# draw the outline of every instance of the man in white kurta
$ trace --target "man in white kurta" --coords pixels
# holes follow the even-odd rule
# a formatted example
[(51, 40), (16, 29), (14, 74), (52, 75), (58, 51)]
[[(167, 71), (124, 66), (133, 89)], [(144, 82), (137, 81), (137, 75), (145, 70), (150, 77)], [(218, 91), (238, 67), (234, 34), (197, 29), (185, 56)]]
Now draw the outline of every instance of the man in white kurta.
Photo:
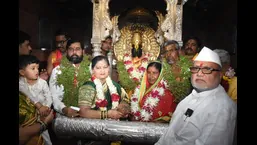
[[(80, 75), (79, 72), (85, 73), (84, 72), (87, 68), (88, 70), (88, 66), (86, 62), (89, 62), (83, 56), (84, 51), (82, 47), (80, 42), (72, 39), (69, 39), (67, 43), (67, 52), (66, 56), (62, 58), (61, 64), (53, 69), (50, 77), (49, 84), (50, 90), (52, 94), (53, 100), (53, 104), (55, 111), (69, 117), (75, 117), (79, 115), (77, 110), (71, 107), (79, 107), (77, 106), (71, 106), (68, 104), (64, 102), (65, 93), (68, 93), (64, 90), (69, 88), (64, 88), (64, 87), (63, 83), (59, 84), (58, 84), (57, 78), (59, 73), (62, 76), (58, 76), (61, 77), (66, 77), (68, 76), (63, 76), (61, 74), (63, 73), (62, 70), (68, 71), (74, 71), (75, 75), (76, 76), (72, 76), (72, 78), (67, 78), (67, 82), (65, 83), (72, 83), (73, 85), (69, 87), (79, 88), (78, 82), (83, 83), (85, 82), (87, 78), (83, 78), (83, 76), (82, 75), (82, 80), (77, 79), (78, 75)], [(73, 101), (76, 100), (77, 96), (75, 95), (69, 94), (65, 96), (68, 97), (73, 98), (69, 100)], [(77, 105), (78, 101), (74, 103)], [(75, 88), (74, 91), (76, 91)]]
[(53, 69), (49, 80), (49, 84), (50, 90), (52, 94), (53, 98), (53, 104), (54, 108), (57, 112), (62, 113), (62, 109), (67, 106), (62, 102), (62, 101), (64, 93), (64, 89), (63, 85), (57, 85), (57, 74), (61, 74), (60, 67), (61, 66), (58, 66)]
[(236, 105), (229, 97), (224, 89), (219, 83), (222, 75), (220, 71), (222, 66), (221, 65), (219, 57), (216, 53), (206, 47), (204, 47), (194, 61), (194, 66), (190, 68), (192, 75), (191, 81), (194, 88), (191, 94), (179, 103), (174, 113), (170, 122), (170, 126), (155, 145), (232, 145), (233, 141), (237, 110), (236, 109)]

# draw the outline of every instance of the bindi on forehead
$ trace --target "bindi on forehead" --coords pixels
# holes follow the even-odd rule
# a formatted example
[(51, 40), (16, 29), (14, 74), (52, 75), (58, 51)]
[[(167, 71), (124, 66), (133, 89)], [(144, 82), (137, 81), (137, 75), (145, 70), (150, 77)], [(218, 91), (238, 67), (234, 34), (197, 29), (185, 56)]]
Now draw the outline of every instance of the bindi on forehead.
[(203, 65), (202, 61), (200, 64), (200, 67), (204, 66)]
[(200, 67), (204, 67), (209, 65), (205, 62), (196, 61), (194, 64), (194, 66)]

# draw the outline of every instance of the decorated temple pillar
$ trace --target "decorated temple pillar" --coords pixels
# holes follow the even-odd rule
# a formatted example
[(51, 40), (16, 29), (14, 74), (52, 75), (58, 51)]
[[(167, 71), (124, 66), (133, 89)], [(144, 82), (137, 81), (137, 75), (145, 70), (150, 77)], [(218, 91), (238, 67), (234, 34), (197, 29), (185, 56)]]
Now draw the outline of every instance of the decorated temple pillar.
[(182, 28), (183, 12), (183, 5), (182, 3), (178, 3), (176, 6), (176, 19), (175, 30), (175, 34), (174, 39), (179, 43), (180, 47), (183, 45), (182, 36)]
[(92, 0), (93, 6), (93, 19), (92, 24), (93, 22), (92, 27), (92, 34), (91, 43), (93, 47), (92, 53), (93, 57), (97, 56), (101, 54), (101, 48), (100, 50), (101, 45), (100, 32), (99, 26), (100, 28), (100, 11), (99, 4), (100, 6), (99, 0)]
[(161, 29), (164, 33), (164, 37), (168, 40), (176, 40), (179, 44), (181, 46), (183, 45), (182, 36), (182, 29), (183, 11), (183, 5), (188, 1), (186, 0), (166, 0), (167, 5), (166, 12), (167, 10), (167, 15), (166, 13), (165, 18), (161, 26)]
[(93, 57), (101, 55), (101, 40), (99, 43), (98, 39), (91, 39), (92, 47), (93, 45), (92, 55)]
[(93, 51), (93, 57), (100, 55), (101, 55), (101, 41), (105, 39), (106, 37), (110, 35), (110, 33), (109, 33), (112, 28), (112, 24), (109, 15), (109, 0), (91, 0), (91, 1), (93, 4), (93, 19), (92, 34), (91, 43), (93, 47), (92, 53)]
[(108, 60), (110, 64), (110, 69), (109, 76), (112, 77), (112, 66), (113, 58), (113, 54), (112, 50), (108, 52), (107, 55)]

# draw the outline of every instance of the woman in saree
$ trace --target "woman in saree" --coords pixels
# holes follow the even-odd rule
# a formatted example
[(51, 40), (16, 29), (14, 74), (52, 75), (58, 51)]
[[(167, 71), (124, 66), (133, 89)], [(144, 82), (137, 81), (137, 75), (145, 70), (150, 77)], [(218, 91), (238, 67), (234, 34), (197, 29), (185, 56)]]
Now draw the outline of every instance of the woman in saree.
[[(92, 73), (91, 81), (87, 81), (84, 85), (80, 87), (79, 91), (78, 102), (80, 109), (79, 113), (80, 117), (90, 118), (97, 119), (105, 119), (109, 118), (117, 120), (120, 119), (126, 119), (130, 111), (129, 100), (127, 95), (125, 91), (119, 84), (112, 80), (109, 76), (110, 65), (108, 60), (106, 56), (97, 56), (92, 59), (91, 67)], [(93, 145), (99, 145), (120, 144), (120, 142), (112, 141), (97, 141), (81, 140), (81, 142)]]
[(100, 119), (104, 119), (108, 118), (115, 119), (126, 118), (130, 110), (129, 100), (125, 91), (119, 84), (111, 80), (109, 76), (110, 65), (108, 60), (106, 56), (97, 56), (92, 59), (91, 69), (92, 73), (91, 81), (87, 81), (84, 85), (80, 87), (79, 92), (79, 97), (78, 102), (80, 109), (79, 113), (81, 117), (90, 118)]
[(163, 73), (162, 64), (159, 62), (152, 62), (148, 64), (146, 72), (145, 72), (142, 80), (140, 85), (136, 87), (134, 93), (131, 97), (131, 120), (135, 121), (152, 122), (169, 122), (172, 116), (172, 114), (175, 110), (177, 104), (174, 101), (175, 99), (171, 92), (168, 88), (167, 83), (164, 79), (163, 77)]
[(44, 117), (45, 118), (40, 118), (35, 106), (28, 97), (23, 94), (24, 93), (19, 92), (19, 144), (22, 145), (44, 145), (44, 141), (41, 135), (42, 132), (46, 130), (49, 123), (51, 123), (54, 117), (52, 109), (48, 116)]

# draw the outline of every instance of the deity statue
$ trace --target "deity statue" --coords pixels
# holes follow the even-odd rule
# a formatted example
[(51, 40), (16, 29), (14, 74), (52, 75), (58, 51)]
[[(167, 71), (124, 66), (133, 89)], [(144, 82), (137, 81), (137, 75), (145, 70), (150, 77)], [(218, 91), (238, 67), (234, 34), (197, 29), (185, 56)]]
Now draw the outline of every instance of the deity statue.
[(141, 67), (142, 61), (142, 43), (140, 33), (136, 32), (136, 34), (135, 32), (132, 39), (132, 43), (133, 42), (131, 51), (132, 57), (132, 61), (133, 65), (137, 68), (139, 68), (140, 65)]
[(140, 24), (131, 24), (126, 26), (121, 29), (121, 36), (119, 40), (114, 46), (114, 52), (116, 57), (118, 61), (117, 63), (117, 67), (119, 75), (119, 79), (120, 83), (128, 92), (135, 89), (135, 88), (141, 81), (143, 74), (146, 69), (147, 65), (150, 60), (156, 60), (159, 54), (160, 48), (159, 50), (159, 45), (156, 40), (154, 36), (155, 32), (153, 29), (147, 26)]
[[(159, 45), (154, 36), (155, 35), (155, 31), (150, 27), (141, 24), (135, 23), (137, 24), (130, 24), (122, 28), (120, 32), (121, 32), (121, 35), (118, 42), (114, 45), (114, 52), (116, 56), (118, 61), (120, 61), (124, 60), (124, 54), (129, 53), (127, 54), (131, 55), (131, 51), (133, 42), (132, 38), (133, 36), (134, 35), (139, 38), (139, 37), (135, 35), (140, 35), (140, 41), (142, 50), (142, 54), (144, 54), (148, 53), (150, 56), (149, 60), (156, 60), (159, 54)], [(137, 34), (134, 33), (139, 33)]]

